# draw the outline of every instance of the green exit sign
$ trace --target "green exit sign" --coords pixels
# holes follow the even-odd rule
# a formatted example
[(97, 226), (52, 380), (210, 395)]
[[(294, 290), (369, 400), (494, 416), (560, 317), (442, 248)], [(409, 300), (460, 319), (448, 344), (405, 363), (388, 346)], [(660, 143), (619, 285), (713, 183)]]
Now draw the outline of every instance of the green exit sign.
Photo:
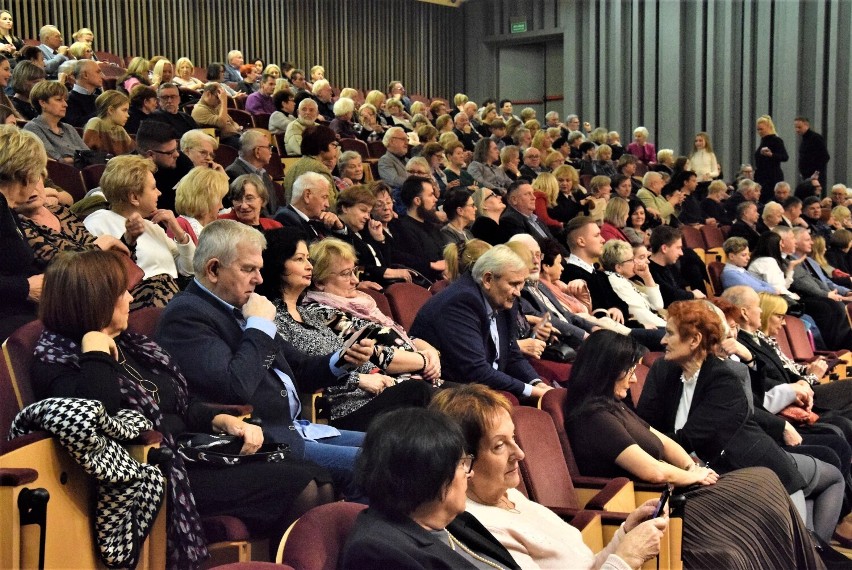
[(511, 33), (523, 33), (527, 31), (527, 20), (513, 20), (511, 23)]

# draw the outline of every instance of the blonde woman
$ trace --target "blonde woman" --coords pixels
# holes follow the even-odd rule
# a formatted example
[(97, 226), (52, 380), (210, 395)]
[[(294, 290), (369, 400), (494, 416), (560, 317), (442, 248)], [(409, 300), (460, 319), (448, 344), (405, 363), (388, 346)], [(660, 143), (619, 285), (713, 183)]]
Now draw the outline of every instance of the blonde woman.
[(772, 118), (768, 115), (763, 115), (756, 121), (756, 128), (760, 141), (754, 155), (754, 181), (761, 185), (761, 195), (760, 202), (764, 203), (772, 199), (775, 185), (784, 180), (784, 175), (781, 169), (781, 163), (786, 162), (789, 158), (784, 142), (777, 134)]
[(553, 140), (546, 130), (539, 130), (533, 137), (531, 147), (538, 149), (544, 157), (553, 151), (552, 146)]
[(69, 48), (69, 52), (74, 58), (78, 60), (83, 59), (93, 59), (93, 51), (91, 47), (88, 43), (84, 42), (74, 42)]
[(182, 57), (177, 60), (175, 67), (175, 75), (171, 81), (179, 86), (197, 90), (199, 90), (204, 87), (204, 82), (193, 76), (194, 66), (191, 60), (185, 57)]
[(557, 198), (559, 194), (559, 184), (555, 176), (547, 171), (539, 174), (532, 183), (535, 197), (535, 215), (552, 230), (562, 230), (563, 223), (551, 217), (547, 210), (556, 206)]
[(159, 59), (153, 68), (152, 84), (155, 88), (164, 83), (172, 82), (175, 77), (174, 70), (174, 65), (167, 59)]
[(219, 171), (206, 167), (201, 166), (194, 168), (182, 178), (176, 187), (175, 210), (178, 214), (177, 223), (190, 237), (193, 243), (197, 244), (200, 233), (206, 225), (217, 219), (219, 211), (223, 208), (222, 200), (229, 190), (228, 176), (223, 171)]
[(148, 60), (143, 57), (134, 57), (126, 69), (126, 73), (118, 80), (118, 85), (124, 92), (129, 93), (138, 84), (150, 85), (149, 74), (150, 69)]
[(107, 90), (97, 97), (96, 102), (97, 115), (87, 122), (84, 129), (83, 142), (91, 149), (105, 152), (114, 155), (127, 154), (135, 148), (135, 144), (124, 128), (129, 116), (129, 96), (115, 90)]
[(690, 154), (686, 169), (695, 172), (698, 178), (699, 182), (708, 182), (719, 177), (721, 173), (721, 170), (709, 139), (709, 135), (705, 132), (700, 132), (695, 135), (694, 146), (693, 150)]

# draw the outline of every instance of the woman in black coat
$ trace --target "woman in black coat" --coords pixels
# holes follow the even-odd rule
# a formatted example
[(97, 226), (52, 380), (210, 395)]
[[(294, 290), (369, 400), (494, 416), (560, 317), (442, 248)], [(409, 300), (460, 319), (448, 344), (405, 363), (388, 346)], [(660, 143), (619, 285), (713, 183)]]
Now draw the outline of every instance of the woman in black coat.
[(761, 185), (761, 203), (765, 203), (773, 198), (775, 185), (785, 179), (780, 164), (787, 161), (789, 157), (783, 141), (777, 134), (772, 119), (769, 115), (763, 115), (757, 121), (757, 133), (762, 138), (754, 154), (754, 180)]

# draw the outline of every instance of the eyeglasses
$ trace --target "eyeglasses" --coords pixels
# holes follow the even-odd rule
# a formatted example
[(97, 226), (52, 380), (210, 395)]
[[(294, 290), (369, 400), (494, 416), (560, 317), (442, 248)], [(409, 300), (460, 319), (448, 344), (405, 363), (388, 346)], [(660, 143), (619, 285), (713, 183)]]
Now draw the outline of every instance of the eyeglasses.
[(461, 466), (466, 474), (469, 474), (472, 470), (473, 463), (475, 456), (472, 454), (468, 454), (461, 458), (459, 462), (459, 466)]
[(336, 148), (340, 148), (341, 147), (340, 143), (336, 142), (333, 142), (329, 145), (332, 147)]
[(239, 204), (244, 203), (248, 205), (252, 205), (258, 202), (261, 199), (257, 196), (251, 195), (245, 196), (238, 198), (233, 198), (232, 201), (233, 204)]
[(406, 137), (391, 137), (391, 140), (405, 141), (406, 143), (408, 142), (408, 138)]
[(162, 94), (157, 97), (162, 100), (166, 100), (179, 99), (181, 95), (166, 95)]
[(428, 173), (418, 170), (411, 170), (406, 172), (411, 175), (417, 176), (421, 176), (423, 177), (428, 176)]
[(275, 146), (270, 144), (271, 145), (260, 145), (254, 148), (258, 148), (267, 149), (272, 152), (273, 151), (275, 150)]
[(635, 257), (627, 259), (626, 259), (619, 262), (621, 264), (629, 263), (631, 262), (635, 262)]
[(164, 155), (170, 155), (179, 154), (178, 146), (168, 151), (162, 151), (153, 149), (149, 149), (153, 152), (157, 154)]
[(629, 379), (629, 378), (633, 377), (638, 366), (638, 363), (632, 366), (632, 367), (628, 369), (623, 378)]
[(358, 267), (354, 267), (338, 272), (332, 274), (345, 279), (352, 279), (353, 277), (356, 279), (360, 279), (362, 269)]

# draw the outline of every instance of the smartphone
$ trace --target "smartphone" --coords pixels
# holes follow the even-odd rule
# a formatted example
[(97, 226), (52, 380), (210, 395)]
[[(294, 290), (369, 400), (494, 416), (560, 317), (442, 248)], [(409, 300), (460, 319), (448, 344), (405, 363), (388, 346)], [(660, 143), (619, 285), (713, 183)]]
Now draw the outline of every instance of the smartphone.
[(665, 488), (660, 497), (659, 502), (651, 518), (656, 518), (660, 516), (664, 511), (666, 505), (670, 497), (673, 488), (673, 484), (667, 484)]
[(549, 310), (542, 315), (542, 320), (531, 329), (530, 334), (530, 338), (536, 338), (539, 331), (547, 327), (551, 321), (551, 315)]
[(353, 371), (356, 367), (345, 361), (344, 356), (348, 349), (361, 340), (371, 339), (377, 337), (379, 330), (377, 327), (373, 327), (367, 326), (352, 333), (346, 340), (338, 353), (338, 362), (337, 366), (345, 370)]

